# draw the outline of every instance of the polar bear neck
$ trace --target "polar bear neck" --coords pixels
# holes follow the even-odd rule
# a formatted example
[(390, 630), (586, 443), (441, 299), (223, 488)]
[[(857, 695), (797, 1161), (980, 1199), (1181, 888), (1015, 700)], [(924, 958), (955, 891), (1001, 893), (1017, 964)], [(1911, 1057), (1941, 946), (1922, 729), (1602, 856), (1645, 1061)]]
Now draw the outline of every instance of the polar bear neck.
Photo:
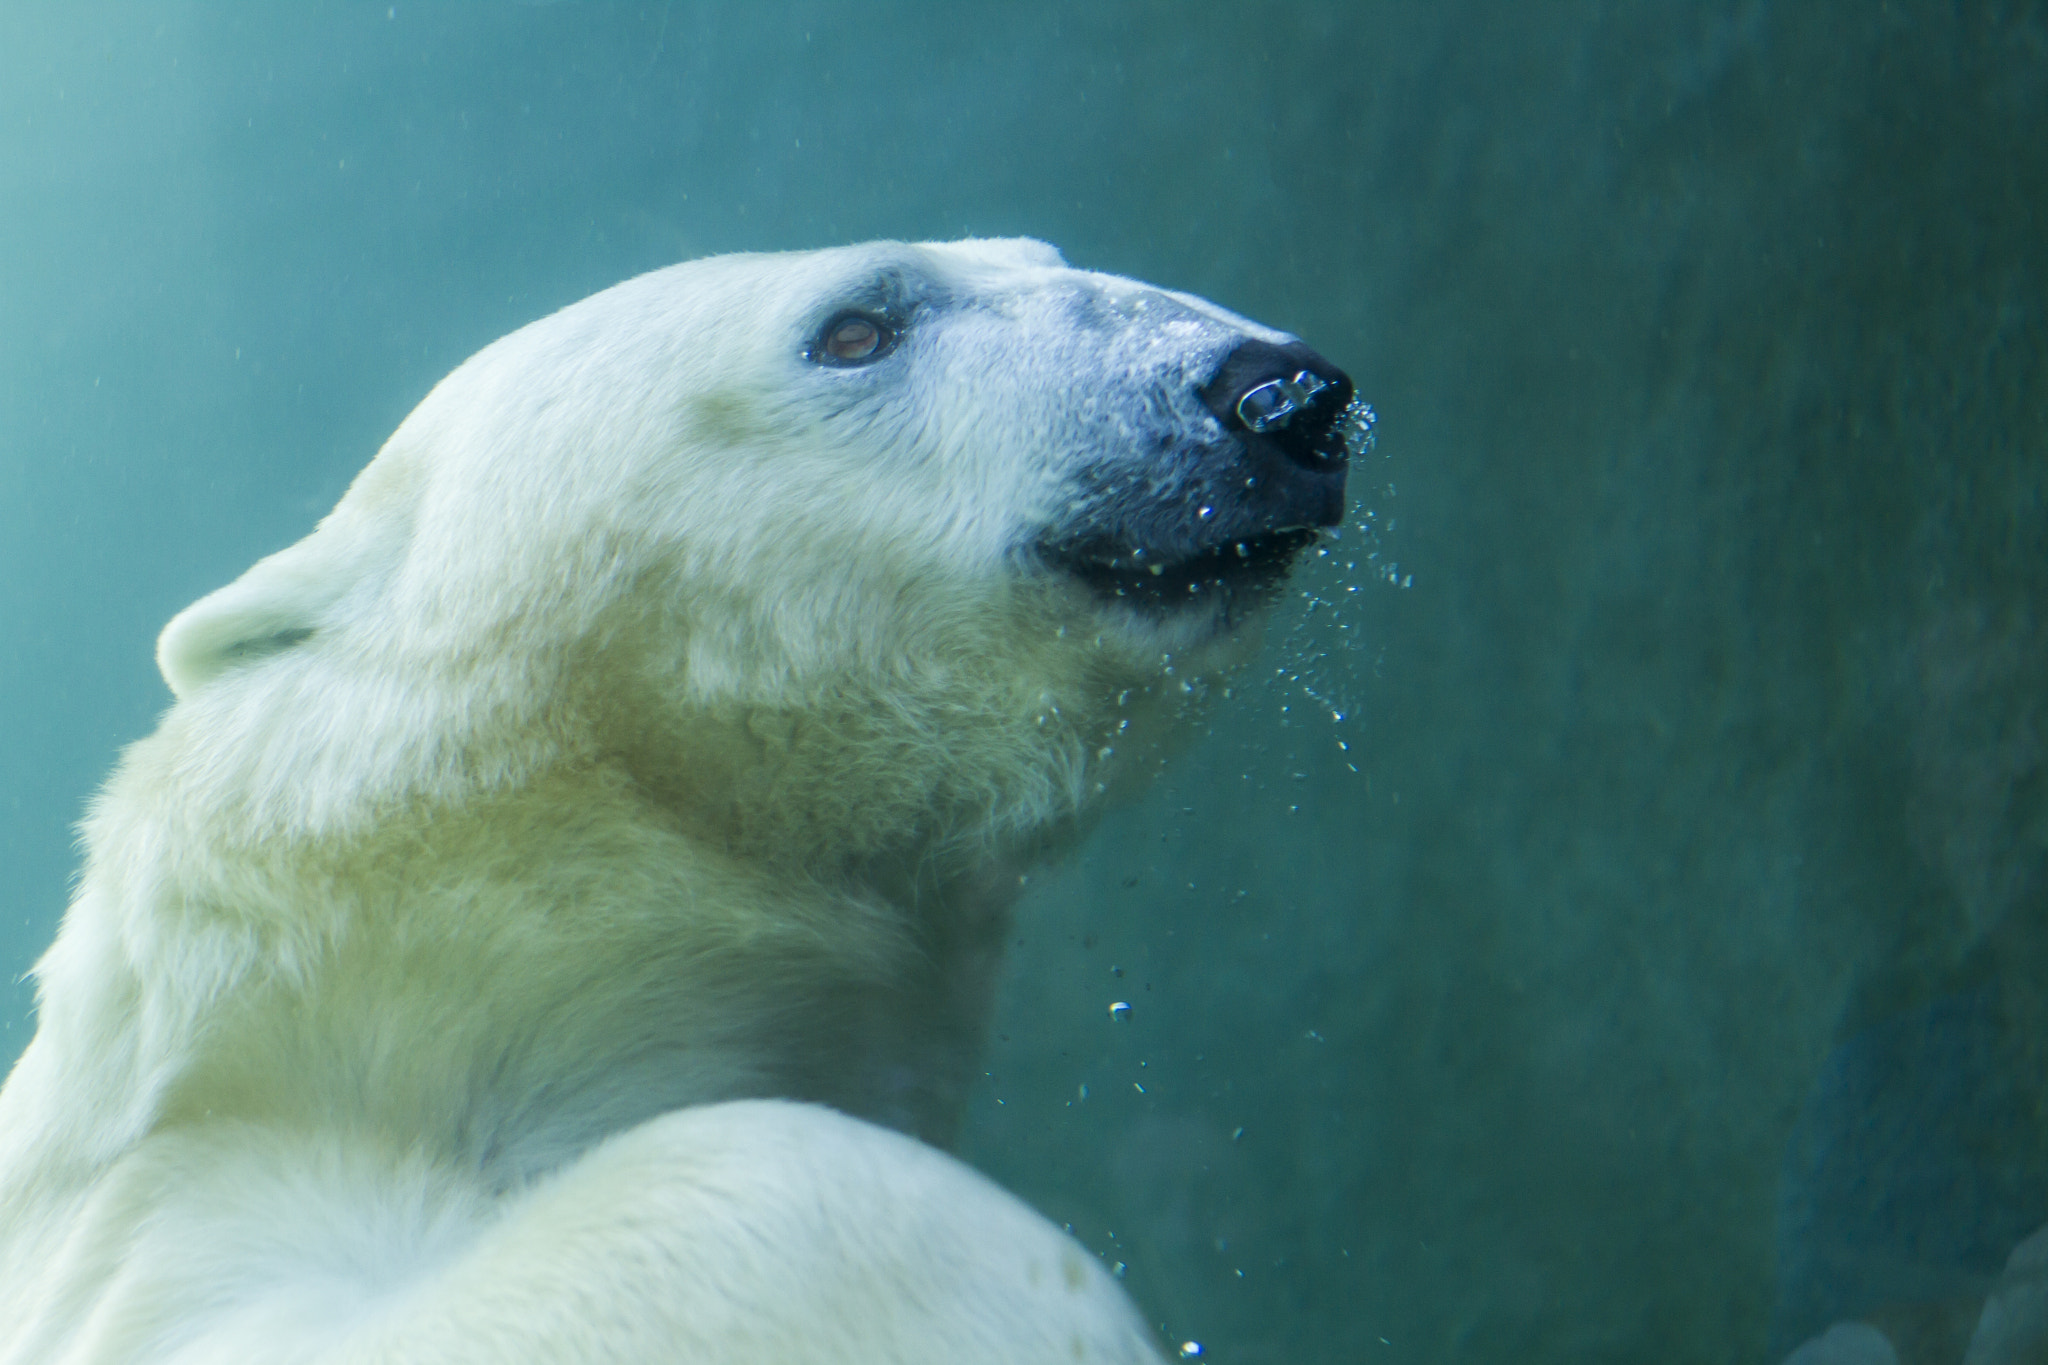
[[(944, 1144), (951, 1137), (982, 1039), (1018, 873), (1076, 834), (1117, 769), (1106, 741), (1145, 706), (1125, 688), (1120, 711), (1093, 664), (1079, 667), (1051, 693), (1016, 668), (889, 679), (887, 696), (844, 682), (764, 705), (647, 695), (677, 686), (630, 649), (567, 669), (609, 700), (600, 709), (566, 688), (541, 708), (485, 720), (522, 746), (464, 750), (428, 694), (395, 711), (424, 717), (447, 752), (438, 784), (290, 827), (237, 825), (265, 771), (212, 758), (228, 707), (188, 725), (182, 710), (128, 756), (89, 832), (95, 854), (67, 928), (43, 966), (45, 1054), (68, 1054), (62, 1066), (118, 1069), (129, 1118), (100, 1130), (119, 1146), (170, 1126), (235, 1121), (303, 1128), (359, 1127), (517, 1181), (556, 1165), (604, 1136), (671, 1107), (748, 1095), (815, 1099)], [(246, 727), (276, 710), (246, 698), (232, 710)]]
[[(726, 1098), (769, 1095), (818, 1100), (943, 1144), (950, 1139), (981, 1037), (1018, 864), (995, 861), (952, 877), (904, 870), (885, 894), (882, 877), (798, 881), (700, 846), (616, 768), (565, 769), (411, 829), (391, 828), (328, 847), (245, 857), (204, 886), (181, 885), (153, 924), (131, 920), (110, 936), (76, 925), (45, 967), (46, 1027), (36, 1046), (72, 1054), (65, 1069), (122, 1071), (129, 1137), (203, 1121), (368, 1129), (399, 1147), (418, 1146), (513, 1182), (554, 1166), (600, 1138), (667, 1109)], [(89, 921), (110, 903), (88, 885), (73, 919)], [(318, 912), (292, 920), (264, 911), (286, 901)]]

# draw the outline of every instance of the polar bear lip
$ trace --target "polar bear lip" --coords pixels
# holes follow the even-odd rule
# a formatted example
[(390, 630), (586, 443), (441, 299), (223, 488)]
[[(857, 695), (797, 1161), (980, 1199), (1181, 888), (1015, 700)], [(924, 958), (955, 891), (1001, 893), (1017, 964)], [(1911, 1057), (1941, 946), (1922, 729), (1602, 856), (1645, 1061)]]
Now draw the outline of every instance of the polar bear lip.
[(1269, 531), (1221, 543), (1172, 561), (1150, 557), (1142, 547), (1118, 551), (1098, 546), (1072, 546), (1049, 549), (1046, 556), (1053, 565), (1088, 585), (1100, 597), (1155, 614), (1193, 607), (1213, 607), (1219, 597), (1269, 593), (1283, 580), (1300, 552), (1319, 537), (1316, 528), (1299, 526)]

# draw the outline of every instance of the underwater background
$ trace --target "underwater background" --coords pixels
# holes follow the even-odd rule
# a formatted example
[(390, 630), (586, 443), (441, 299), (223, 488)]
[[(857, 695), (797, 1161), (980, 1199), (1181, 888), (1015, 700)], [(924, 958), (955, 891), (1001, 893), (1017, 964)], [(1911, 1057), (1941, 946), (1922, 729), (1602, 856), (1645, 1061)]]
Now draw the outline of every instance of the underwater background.
[(1300, 336), (1349, 372), (1380, 413), (1380, 451), (1353, 473), (1357, 524), (1299, 575), (1262, 660), (1144, 801), (1112, 813), (1078, 856), (1035, 877), (962, 1152), (1110, 1259), (1167, 1336), (1219, 1361), (1772, 1361), (1838, 1317), (1883, 1322), (1906, 1360), (1952, 1360), (2012, 1245), (2048, 1220), (2048, 149), (2048, 6), (1991, 0), (1099, 3), (225, 3), (10, 0), (0, 21), (0, 1064), (33, 1027), (26, 971), (55, 928), (75, 861), (70, 827), (115, 756), (169, 704), (151, 653), (171, 614), (306, 532), (433, 382), (492, 338), (623, 277), (692, 255), (893, 237), (1035, 234), (1085, 265), (1200, 294)]

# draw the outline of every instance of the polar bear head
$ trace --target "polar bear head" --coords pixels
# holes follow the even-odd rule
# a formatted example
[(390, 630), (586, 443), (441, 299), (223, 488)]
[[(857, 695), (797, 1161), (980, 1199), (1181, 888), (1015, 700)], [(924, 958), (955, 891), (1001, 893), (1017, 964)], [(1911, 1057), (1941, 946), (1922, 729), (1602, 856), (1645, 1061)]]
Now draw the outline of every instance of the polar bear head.
[(716, 257), (653, 272), (582, 301), (490, 345), (422, 401), (315, 532), (175, 618), (158, 648), (162, 672), (211, 743), (207, 774), (249, 816), (307, 828), (349, 820), (385, 800), (517, 782), (554, 762), (619, 760), (720, 840), (803, 858), (861, 856), (915, 829), (923, 840), (1045, 825), (1107, 787), (1118, 746), (1247, 649), (1257, 620), (1297, 551), (1342, 515), (1346, 462), (1368, 421), (1343, 373), (1295, 340), (1199, 299), (1068, 266), (1036, 241), (969, 241)]

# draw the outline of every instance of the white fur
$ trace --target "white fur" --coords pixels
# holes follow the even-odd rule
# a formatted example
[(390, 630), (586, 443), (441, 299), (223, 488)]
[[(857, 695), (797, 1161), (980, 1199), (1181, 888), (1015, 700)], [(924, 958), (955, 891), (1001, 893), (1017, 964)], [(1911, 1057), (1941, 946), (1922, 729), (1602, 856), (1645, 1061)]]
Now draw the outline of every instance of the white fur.
[[(1235, 617), (1120, 613), (1029, 557), (1031, 537), (1074, 513), (1076, 468), (1119, 458), (1153, 425), (1206, 423), (1191, 388), (1231, 343), (1271, 333), (1197, 300), (1067, 268), (1040, 243), (975, 242), (708, 259), (629, 281), (494, 343), (436, 387), (314, 532), (174, 619), (158, 654), (178, 701), (154, 736), (132, 747), (86, 821), (87, 868), (58, 940), (39, 966), (40, 1030), (0, 1097), (0, 1361), (7, 1365), (339, 1361), (1148, 1361), (1155, 1349), (1118, 1287), (1068, 1239), (964, 1166), (890, 1127), (943, 1143), (968, 1084), (1017, 871), (1061, 842), (1176, 727), (1186, 687), (1249, 648)], [(839, 306), (886, 296), (916, 318), (888, 363), (835, 369), (805, 359), (805, 342)]]

